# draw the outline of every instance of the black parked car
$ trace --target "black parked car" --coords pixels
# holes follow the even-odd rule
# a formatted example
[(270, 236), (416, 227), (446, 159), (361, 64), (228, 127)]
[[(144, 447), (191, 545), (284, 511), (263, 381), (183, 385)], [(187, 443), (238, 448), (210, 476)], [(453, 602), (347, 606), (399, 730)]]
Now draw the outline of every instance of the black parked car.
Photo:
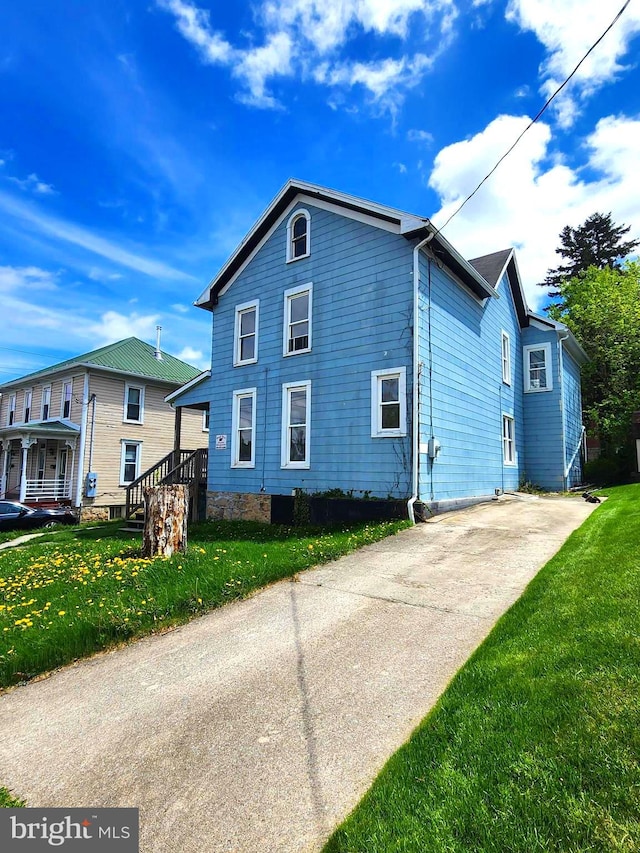
[(51, 527), (56, 524), (77, 524), (77, 518), (69, 507), (43, 508), (34, 508), (12, 501), (0, 500), (0, 530), (29, 529), (43, 527)]

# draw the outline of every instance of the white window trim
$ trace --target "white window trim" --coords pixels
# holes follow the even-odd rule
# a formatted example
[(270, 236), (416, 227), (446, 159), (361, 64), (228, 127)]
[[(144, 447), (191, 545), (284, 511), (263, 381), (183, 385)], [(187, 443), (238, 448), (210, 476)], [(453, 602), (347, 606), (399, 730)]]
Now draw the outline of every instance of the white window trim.
[[(310, 247), (311, 217), (309, 211), (303, 208), (297, 208), (288, 219), (286, 231), (287, 236), (286, 263), (292, 263), (303, 259), (309, 257), (310, 253)], [(293, 222), (301, 216), (305, 217), (307, 225), (306, 244), (307, 249), (306, 253), (297, 257), (293, 257)]]
[[(312, 326), (313, 304), (313, 287), (312, 283), (308, 283), (289, 289), (284, 292), (284, 317), (283, 340), (283, 357), (296, 356), (305, 353), (310, 352), (312, 348)], [(308, 332), (308, 348), (288, 352), (288, 347), (290, 318), (290, 306), (292, 297), (298, 296), (308, 291), (309, 297)]]
[[(46, 385), (42, 387), (41, 398), (41, 420), (47, 420), (51, 418), (51, 400), (52, 396), (51, 391), (51, 385)], [(44, 417), (45, 397), (45, 391), (49, 390), (49, 394), (48, 409), (47, 418)]]
[[(506, 331), (502, 330), (501, 339), (501, 353), (502, 375), (502, 382), (510, 386), (511, 386), (511, 342), (509, 334)], [(505, 341), (506, 343), (506, 360), (505, 357)]]
[[(406, 366), (371, 372), (371, 438), (398, 437), (406, 436), (407, 432), (406, 419), (407, 415), (406, 386)], [(400, 429), (382, 429), (381, 406), (381, 379), (399, 377)]]
[(203, 410), (202, 415), (202, 432), (209, 432), (210, 428), (206, 425), (207, 421), (207, 415), (209, 412), (208, 408), (207, 410)]
[[(515, 427), (515, 418), (511, 415), (507, 413), (502, 413), (502, 441), (503, 463), (504, 467), (516, 467), (517, 465), (516, 440)], [(505, 433), (505, 423), (508, 421), (511, 425), (511, 445), (513, 458), (509, 460), (506, 453), (507, 445), (507, 437)]]
[(70, 420), (71, 416), (71, 412), (73, 400), (73, 382), (72, 378), (68, 378), (63, 380), (62, 384), (62, 388), (60, 408), (60, 415), (61, 419), (65, 419), (64, 416), (65, 388), (66, 384), (71, 386), (71, 394), (70, 399), (69, 414), (66, 419)]
[[(282, 384), (282, 420), (281, 443), (281, 469), (310, 469), (311, 428), (311, 380), (306, 381), (286, 383)], [(289, 432), (290, 410), (290, 392), (303, 389), (306, 391), (306, 405), (305, 418), (306, 424), (305, 461), (289, 461)]]
[[(234, 367), (256, 363), (258, 360), (258, 342), (259, 320), (259, 299), (237, 305), (235, 309), (234, 340), (234, 354), (233, 363)], [(240, 356), (240, 315), (245, 312), (252, 309), (255, 310), (254, 356), (254, 358), (242, 360)]]
[[(6, 425), (10, 426), (16, 423), (16, 414), (17, 398), (17, 394), (13, 393), (15, 394), (10, 395), (8, 401), (7, 420)], [(13, 413), (13, 419), (10, 417)]]
[[(23, 408), (23, 422), (26, 423), (30, 421), (32, 417), (33, 409), (33, 389), (24, 389)], [(27, 399), (27, 394), (31, 394), (30, 399), (29, 406), (26, 405)], [(29, 418), (27, 418), (27, 407), (29, 410)]]
[(128, 486), (133, 480), (124, 480), (126, 445), (136, 445), (136, 468), (134, 480), (139, 476), (142, 467), (141, 463), (142, 457), (142, 446), (143, 442), (141, 440), (127, 439), (122, 438), (121, 440), (121, 451), (120, 474), (119, 482), (121, 486)]
[[(523, 348), (524, 386), (525, 393), (542, 393), (554, 390), (553, 389), (552, 350), (549, 342), (544, 343), (528, 345)], [(545, 353), (545, 362), (547, 385), (545, 388), (533, 388), (530, 384), (530, 379), (529, 352), (543, 349)]]
[[(256, 409), (257, 389), (254, 387), (233, 391), (232, 423), (231, 446), (231, 468), (255, 468), (256, 436)], [(251, 459), (242, 461), (239, 458), (240, 444), (238, 440), (240, 400), (249, 396), (252, 400), (252, 419), (251, 428), (252, 432), (251, 453)]]
[[(125, 383), (123, 415), (123, 423), (144, 424), (144, 415), (145, 393), (146, 386), (133, 383)], [(140, 389), (140, 415), (139, 419), (131, 419), (127, 418), (128, 400), (129, 389)]]

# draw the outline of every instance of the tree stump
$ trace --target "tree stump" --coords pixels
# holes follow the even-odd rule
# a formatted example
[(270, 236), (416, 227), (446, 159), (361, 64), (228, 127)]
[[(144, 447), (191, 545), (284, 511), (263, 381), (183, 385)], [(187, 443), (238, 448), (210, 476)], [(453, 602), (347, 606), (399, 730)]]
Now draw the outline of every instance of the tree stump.
[(187, 547), (188, 494), (186, 485), (161, 485), (144, 488), (145, 518), (143, 540), (143, 553), (145, 557), (161, 556), (170, 557), (177, 552), (185, 552)]

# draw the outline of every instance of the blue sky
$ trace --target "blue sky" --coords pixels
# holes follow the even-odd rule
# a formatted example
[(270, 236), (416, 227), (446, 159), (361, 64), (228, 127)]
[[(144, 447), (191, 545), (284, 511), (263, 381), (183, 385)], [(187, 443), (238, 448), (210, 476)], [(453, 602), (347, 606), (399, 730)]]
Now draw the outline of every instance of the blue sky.
[[(406, 0), (273, 0), (227, 3), (210, 0), (34, 0), (4, 8), (0, 74), (0, 382), (131, 334), (153, 342), (157, 322), (163, 326), (163, 349), (203, 367), (210, 354), (210, 315), (191, 305), (286, 180), (293, 176), (433, 218), (440, 225), (489, 169), (613, 18), (623, 0)], [(596, 209), (632, 226), (632, 236), (640, 236), (640, 73), (636, 62), (640, 29), (640, 0), (632, 0), (622, 17), (564, 92), (470, 204), (447, 227), (444, 234), (467, 258), (515, 245), (531, 306), (542, 308), (543, 290), (534, 286), (556, 262), (557, 235), (565, 224), (578, 225)]]

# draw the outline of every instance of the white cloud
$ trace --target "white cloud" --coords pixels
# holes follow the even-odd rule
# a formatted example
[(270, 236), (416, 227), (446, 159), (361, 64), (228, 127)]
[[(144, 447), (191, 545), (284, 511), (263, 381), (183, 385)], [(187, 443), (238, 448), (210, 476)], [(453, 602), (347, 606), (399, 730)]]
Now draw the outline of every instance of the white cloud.
[(177, 30), (196, 48), (203, 62), (227, 67), (246, 89), (238, 97), (243, 103), (264, 108), (278, 108), (280, 104), (268, 88), (268, 83), (278, 76), (312, 78), (331, 87), (363, 86), (376, 102), (392, 109), (399, 103), (398, 91), (416, 85), (434, 61), (422, 52), (412, 55), (382, 57), (374, 62), (351, 62), (339, 59), (338, 52), (352, 37), (365, 33), (394, 38), (402, 42), (408, 38), (413, 17), (419, 16), (425, 24), (437, 54), (446, 48), (456, 14), (454, 0), (264, 0), (255, 17), (264, 32), (264, 44), (238, 48), (212, 26), (210, 13), (188, 0), (156, 0), (158, 6), (175, 16)]
[(112, 272), (96, 267), (91, 267), (87, 274), (92, 281), (103, 282), (116, 281), (122, 279), (122, 274)]
[(155, 328), (160, 315), (139, 315), (135, 313), (123, 315), (113, 309), (102, 314), (99, 322), (94, 323), (89, 326), (89, 331), (97, 340), (96, 346), (117, 341), (132, 336), (144, 339), (155, 339)]
[[(557, 266), (560, 259), (555, 250), (559, 242), (558, 235), (565, 225), (577, 226), (594, 212), (612, 213), (614, 222), (631, 225), (631, 235), (640, 237), (640, 197), (629, 189), (629, 178), (640, 171), (640, 118), (610, 116), (600, 120), (594, 130), (583, 142), (585, 165), (593, 177), (585, 179), (581, 168), (572, 169), (552, 157), (550, 128), (541, 122), (533, 126), (518, 146), (473, 198), (442, 232), (468, 259), (515, 245), (528, 299), (532, 308), (539, 309), (546, 292), (535, 285), (544, 279), (548, 268)], [(528, 116), (503, 116), (497, 118), (473, 138), (445, 147), (436, 157), (428, 184), (441, 196), (442, 207), (433, 218), (434, 224), (441, 226), (491, 168), (510, 140), (514, 139), (529, 122)]]
[(400, 162), (395, 162), (394, 161), (393, 166), (397, 168), (400, 174), (406, 174), (408, 170), (407, 171), (407, 167), (404, 163)]
[(407, 133), (407, 139), (412, 142), (417, 142), (424, 145), (431, 145), (434, 140), (433, 134), (428, 131), (417, 129), (410, 129)]
[(24, 267), (0, 266), (0, 292), (5, 293), (12, 291), (23, 291), (23, 296), (35, 290), (56, 290), (55, 276), (53, 273), (34, 266)]
[(85, 229), (67, 221), (40, 212), (37, 208), (20, 202), (10, 195), (0, 192), (0, 208), (7, 214), (31, 226), (36, 230), (46, 235), (80, 247), (89, 252), (105, 258), (119, 265), (161, 280), (193, 280), (192, 276), (171, 267), (163, 263), (133, 252)]
[[(542, 91), (547, 98), (570, 73), (591, 46), (611, 22), (622, 3), (613, 4), (594, 0), (510, 0), (506, 13), (507, 18), (524, 30), (533, 32), (546, 49), (548, 55), (541, 67), (543, 79)], [(580, 68), (575, 76), (555, 102), (559, 122), (564, 126), (569, 126), (580, 111), (579, 101), (588, 97), (606, 84), (614, 80), (625, 70), (622, 60), (628, 50), (632, 38), (640, 32), (640, 5), (631, 3), (619, 20)]]
[(178, 353), (176, 357), (186, 362), (203, 369), (207, 369), (210, 365), (204, 357), (203, 352), (190, 346), (186, 346)]
[[(32, 192), (38, 195), (48, 195), (57, 194), (52, 184), (45, 183), (38, 178), (37, 174), (33, 173), (28, 175), (26, 179), (22, 179), (12, 176), (7, 176), (7, 179), (15, 184), (22, 190), (26, 192)], [(4, 165), (4, 160), (1, 164)]]
[(179, 313), (185, 314), (189, 312), (190, 308), (186, 305), (178, 303), (171, 304), (171, 308)]

